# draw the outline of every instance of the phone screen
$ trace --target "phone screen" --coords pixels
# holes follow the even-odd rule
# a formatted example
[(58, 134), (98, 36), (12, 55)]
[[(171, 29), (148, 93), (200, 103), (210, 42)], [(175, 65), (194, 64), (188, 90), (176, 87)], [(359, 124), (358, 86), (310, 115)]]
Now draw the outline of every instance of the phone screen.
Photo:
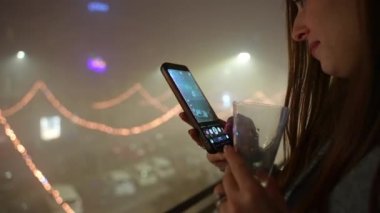
[(201, 91), (199, 87), (195, 81), (191, 73), (187, 71), (176, 70), (172, 69), (168, 69), (169, 74), (178, 88), (179, 92), (180, 92), (191, 111), (198, 123), (204, 123), (208, 122), (217, 121), (218, 119), (213, 111), (206, 98)]
[(194, 122), (193, 127), (197, 129), (203, 142), (207, 151), (211, 153), (221, 152), (225, 144), (233, 145), (231, 137), (223, 130), (224, 126), (222, 125), (208, 101), (201, 90), (193, 76), (187, 67), (183, 65), (169, 63), (165, 63), (161, 66), (161, 70), (165, 78), (185, 112), (191, 117), (191, 122)]

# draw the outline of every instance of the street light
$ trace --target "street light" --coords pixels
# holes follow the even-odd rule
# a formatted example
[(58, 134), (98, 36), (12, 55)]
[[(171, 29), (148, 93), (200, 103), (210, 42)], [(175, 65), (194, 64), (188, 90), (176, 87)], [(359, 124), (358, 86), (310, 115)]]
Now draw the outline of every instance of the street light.
[(237, 57), (238, 62), (241, 63), (246, 63), (250, 61), (251, 60), (251, 56), (250, 54), (246, 52), (241, 52), (243, 53), (240, 53)]
[(18, 51), (16, 56), (18, 60), (19, 59), (21, 60), (24, 59), (26, 55), (24, 51)]
[(231, 99), (230, 95), (226, 94), (224, 94), (222, 98), (223, 102), (223, 106), (226, 107), (230, 107), (231, 105)]

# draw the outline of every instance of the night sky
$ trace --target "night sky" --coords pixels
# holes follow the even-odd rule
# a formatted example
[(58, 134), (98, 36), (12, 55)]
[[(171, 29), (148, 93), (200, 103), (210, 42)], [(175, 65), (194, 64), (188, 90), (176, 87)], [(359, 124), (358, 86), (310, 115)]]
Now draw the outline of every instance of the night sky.
[[(196, 73), (205, 73), (207, 69), (236, 55), (242, 51), (251, 52), (255, 61), (268, 69), (260, 69), (260, 79), (280, 85), (268, 92), (276, 92), (284, 87), (284, 79), (274, 79), (274, 76), (286, 76), (286, 58), (284, 1), (279, 0), (233, 1), (175, 1), (119, 0), (103, 1), (109, 4), (109, 11), (105, 13), (90, 13), (87, 9), (87, 0), (70, 0), (62, 1), (40, 0), (29, 1), (21, 0), (2, 0), (0, 10), (0, 64), (2, 79), (5, 74), (10, 79), (12, 91), (20, 95), (36, 80), (41, 79), (45, 81), (58, 92), (75, 95), (82, 92), (89, 99), (105, 98), (122, 92), (136, 82), (141, 82), (155, 74), (162, 62), (167, 61), (186, 64)], [(101, 76), (86, 70), (86, 59), (92, 55), (100, 55), (107, 63), (109, 71)], [(28, 64), (18, 64), (10, 63), (18, 50), (24, 50), (28, 56)], [(158, 82), (162, 80), (158, 78), (156, 87), (151, 88), (157, 91), (166, 90), (165, 86)], [(211, 79), (202, 79), (206, 87), (212, 87)], [(260, 87), (266, 83), (261, 81), (256, 83)], [(253, 79), (246, 79), (248, 85)]]

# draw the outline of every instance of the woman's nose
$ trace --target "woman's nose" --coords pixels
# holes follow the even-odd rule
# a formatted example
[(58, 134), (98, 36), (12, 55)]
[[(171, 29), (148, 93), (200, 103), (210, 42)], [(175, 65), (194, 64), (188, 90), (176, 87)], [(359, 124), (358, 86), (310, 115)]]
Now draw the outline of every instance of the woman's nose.
[(292, 34), (292, 39), (297, 42), (301, 42), (306, 40), (308, 36), (310, 31), (309, 29), (304, 22), (304, 16), (302, 12), (300, 13), (298, 13), (296, 17), (293, 25)]

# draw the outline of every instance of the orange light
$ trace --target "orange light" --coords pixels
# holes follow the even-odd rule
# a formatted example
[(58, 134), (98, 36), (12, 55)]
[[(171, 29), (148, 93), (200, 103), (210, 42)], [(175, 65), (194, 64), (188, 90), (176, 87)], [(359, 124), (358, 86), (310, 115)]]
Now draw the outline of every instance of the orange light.
[(67, 203), (63, 203), (62, 206), (63, 209), (68, 213), (75, 213), (72, 209)]
[(6, 117), (8, 117), (19, 111), (23, 108), (35, 97), (36, 93), (40, 90), (46, 89), (46, 87), (45, 83), (41, 81), (37, 81), (33, 86), (21, 100), (16, 104), (8, 109), (4, 110), (3, 111), (3, 115)]
[(147, 91), (147, 90), (142, 87), (141, 84), (137, 83), (129, 89), (116, 97), (109, 100), (94, 103), (92, 106), (95, 109), (107, 109), (115, 106), (125, 101), (133, 95), (138, 92), (144, 99), (149, 105), (151, 105), (162, 112), (166, 112), (168, 111), (168, 107), (161, 104), (161, 102), (159, 98), (163, 99), (167, 99), (171, 93), (169, 93), (170, 91), (166, 92), (162, 97), (156, 98), (152, 97)]
[[(18, 152), (23, 153), (25, 152), (25, 147), (24, 146), (19, 144), (19, 145), (16, 146), (18, 151)], [(11, 137), (10, 136), (11, 140), (16, 140), (14, 139)]]
[[(163, 102), (167, 101), (169, 98), (173, 97), (173, 94), (171, 90), (168, 90), (161, 95), (157, 97), (155, 97), (156, 100), (162, 103)], [(147, 100), (143, 99), (144, 100), (141, 100), (140, 104), (143, 106), (151, 105)]]
[(151, 96), (144, 88), (140, 88), (139, 92), (142, 96), (150, 105), (154, 106), (154, 107), (162, 112), (166, 112), (168, 111), (168, 107), (165, 106), (161, 104), (161, 102), (157, 99)]
[(62, 205), (63, 201), (64, 200), (60, 197), (56, 197), (58, 198), (55, 198), (56, 202), (61, 205)]
[(58, 205), (67, 213), (74, 213), (73, 209), (67, 203), (63, 203), (63, 200), (58, 191), (53, 188), (47, 179), (34, 163), (31, 157), (28, 153), (26, 149), (17, 138), (14, 132), (8, 123), (6, 119), (1, 110), (0, 111), (0, 122), (3, 127), (5, 131), (5, 133), (9, 138), (12, 143), (14, 148), (19, 152), (25, 163), (31, 172), (38, 180), (41, 184), (47, 193), (49, 193), (55, 200)]
[(93, 108), (98, 109), (105, 109), (110, 108), (121, 103), (122, 102), (126, 100), (141, 89), (142, 86), (138, 83), (137, 83), (125, 92), (118, 96), (112, 99), (106, 101), (98, 102), (97, 102), (92, 105)]
[(270, 98), (264, 94), (265, 93), (261, 91), (257, 91), (256, 93), (255, 91), (253, 98), (249, 98), (244, 100), (243, 102), (249, 102), (253, 101), (260, 102), (267, 104), (272, 104), (272, 105), (276, 103)]
[[(161, 103), (162, 99), (166, 99), (172, 95), (170, 91), (158, 98), (153, 97), (138, 83), (137, 83), (125, 92), (115, 98), (105, 101), (94, 103), (92, 108), (99, 109), (104, 109), (112, 107), (123, 102), (133, 95), (138, 92), (143, 97), (146, 102), (164, 113), (163, 115), (153, 120), (142, 125), (128, 128), (117, 128), (109, 126), (105, 124), (87, 120), (76, 115), (70, 111), (64, 106), (59, 101), (48, 88), (45, 83), (41, 81), (37, 81), (33, 86), (21, 100), (13, 106), (3, 111), (3, 116), (8, 117), (22, 109), (33, 99), (39, 90), (41, 90), (51, 105), (62, 115), (73, 123), (82, 127), (106, 133), (106, 134), (122, 136), (127, 136), (144, 133), (157, 127), (168, 121), (177, 115), (181, 111), (181, 107), (177, 105), (170, 109), (168, 107)], [(274, 101), (266, 96), (262, 91), (258, 91), (254, 95), (253, 99), (247, 99), (266, 103), (269, 104), (274, 104)], [(17, 140), (16, 136), (12, 132), (8, 132), (12, 140)], [(282, 96), (277, 95), (279, 99)], [(0, 118), (0, 122), (4, 120)]]
[[(152, 97), (150, 95), (146, 90), (142, 88), (140, 84), (137, 84), (129, 90), (122, 95), (110, 101), (97, 103), (93, 106), (100, 108), (109, 107), (119, 103), (125, 99), (126, 99), (138, 91), (147, 101), (157, 108), (164, 112), (164, 114), (157, 118), (151, 121), (141, 125), (129, 128), (115, 128), (102, 123), (99, 123), (87, 120), (80, 117), (71, 112), (64, 106), (59, 101), (48, 88), (44, 82), (39, 81), (34, 84), (32, 88), (18, 103), (11, 107), (3, 111), (4, 116), (8, 117), (12, 115), (25, 107), (33, 98), (39, 90), (41, 90), (49, 102), (59, 113), (72, 122), (82, 127), (102, 132), (113, 135), (124, 136), (128, 136), (136, 134), (140, 134), (147, 131), (155, 128), (159, 126), (168, 121), (177, 115), (181, 110), (180, 106), (177, 105), (170, 109), (160, 103), (159, 101)], [(10, 134), (13, 139), (17, 139)]]
[(43, 185), (46, 191), (48, 191), (52, 190), (52, 188), (50, 184), (46, 184), (44, 185)]

